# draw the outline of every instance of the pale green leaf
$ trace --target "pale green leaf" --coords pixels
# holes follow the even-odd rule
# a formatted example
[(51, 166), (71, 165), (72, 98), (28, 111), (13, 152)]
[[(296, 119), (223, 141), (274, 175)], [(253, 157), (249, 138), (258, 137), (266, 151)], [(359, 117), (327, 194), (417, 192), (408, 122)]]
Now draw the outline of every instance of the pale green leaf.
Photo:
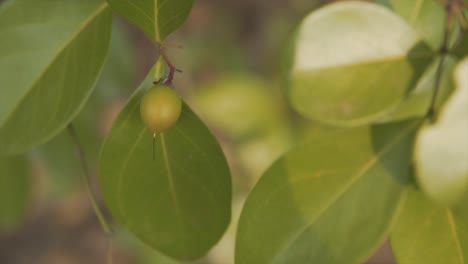
[(152, 76), (158, 76), (160, 73), (151, 73), (122, 110), (108, 135), (101, 151), (100, 164), (100, 181), (104, 199), (115, 220), (127, 228), (148, 245), (167, 255), (181, 259), (193, 259), (203, 256), (220, 238), (230, 222), (231, 202), (231, 185), (229, 169), (221, 149), (213, 135), (188, 106), (184, 104), (181, 116), (175, 126), (157, 135), (155, 150), (155, 160), (152, 160), (152, 133), (146, 128), (141, 120), (139, 109), (140, 99), (147, 88), (151, 87)]
[(468, 261), (468, 223), (465, 219), (461, 219), (449, 209), (441, 207), (430, 200), (420, 191), (411, 189), (405, 202), (401, 213), (391, 233), (391, 242), (392, 250), (398, 264), (439, 264), (443, 263), (452, 264), (466, 264)]
[(443, 1), (433, 0), (389, 0), (393, 9), (398, 14), (408, 21), (408, 22), (434, 50), (439, 49), (442, 43), (445, 21), (445, 13)]
[(25, 158), (21, 156), (15, 157), (4, 157), (0, 158), (0, 232), (5, 231), (10, 231), (19, 226), (24, 218), (30, 201), (31, 183), (28, 173), (27, 162)]
[(275, 95), (275, 91), (269, 83), (255, 77), (246, 75), (240, 76), (226, 76), (203, 86), (191, 96), (191, 100), (203, 117), (213, 126), (235, 139), (252, 137), (252, 136), (270, 131), (272, 127), (276, 126), (284, 120), (284, 115), (280, 106), (280, 102)]
[(428, 124), (419, 132), (415, 150), (416, 170), (419, 183), (423, 190), (432, 198), (446, 205), (454, 205), (468, 190), (468, 77), (468, 59), (464, 59), (456, 68), (455, 73), (456, 88), (439, 113), (437, 120), (434, 124)]
[(236, 263), (243, 264), (315, 263), (340, 264), (363, 263), (386, 236), (404, 193), (403, 186), (410, 172), (411, 151), (413, 135), (419, 124), (414, 122), (401, 123), (377, 126), (372, 128), (366, 127), (336, 130), (317, 130), (308, 143), (293, 149), (276, 162), (261, 178), (247, 199), (239, 223), (236, 246)]
[(23, 151), (46, 141), (60, 132), (77, 114), (91, 93), (101, 70), (108, 48), (111, 26), (111, 14), (105, 2), (94, 0), (73, 1), (51, 0), (37, 1), (19, 0), (4, 2), (0, 8), (0, 83), (1, 87), (0, 96), (0, 153), (15, 153)]
[(193, 0), (107, 0), (112, 9), (140, 28), (153, 41), (157, 43), (161, 42), (171, 33), (179, 28), (185, 21), (190, 13), (193, 4)]
[[(382, 118), (377, 122), (386, 122), (395, 121), (425, 116), (429, 110), (435, 87), (436, 74), (438, 62), (436, 59), (427, 69), (423, 76), (419, 80), (416, 86), (398, 106), (391, 112), (387, 116)], [(437, 94), (436, 106), (440, 107), (450, 95), (454, 88), (453, 75), (453, 70), (457, 60), (451, 56), (447, 56), (442, 67), (442, 75), (438, 95)]]
[(386, 8), (376, 4), (361, 2), (341, 2), (329, 5), (312, 13), (301, 23), (296, 44), (295, 62), (291, 74), (291, 85), (289, 95), (292, 104), (303, 116), (337, 125), (353, 125), (366, 124), (383, 116), (395, 106), (415, 83), (430, 61), (433, 55), (429, 47), (421, 41), (417, 33), (399, 17)]

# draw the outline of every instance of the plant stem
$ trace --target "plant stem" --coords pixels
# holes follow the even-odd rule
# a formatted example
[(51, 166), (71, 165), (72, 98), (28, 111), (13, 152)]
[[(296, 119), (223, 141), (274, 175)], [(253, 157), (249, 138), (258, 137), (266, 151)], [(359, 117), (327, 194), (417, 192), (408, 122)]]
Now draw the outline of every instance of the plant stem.
[(165, 47), (161, 46), (160, 47), (160, 54), (165, 62), (169, 70), (166, 80), (165, 79), (164, 84), (168, 85), (173, 86), (173, 81), (175, 72), (182, 72), (182, 71), (176, 68), (171, 62), (166, 53)]
[(107, 259), (107, 263), (110, 264), (114, 263), (113, 262), (113, 247), (112, 240), (109, 239)]
[(437, 66), (435, 78), (434, 89), (431, 99), (430, 105), (428, 110), (426, 116), (431, 122), (435, 122), (436, 112), (436, 107), (437, 99), (440, 89), (444, 63), (447, 55), (449, 52), (449, 37), (452, 26), (452, 18), (456, 3), (456, 0), (454, 2), (453, 0), (447, 2), (445, 6), (445, 23), (443, 39), (439, 52), (440, 58)]
[(92, 189), (91, 182), (91, 178), (88, 165), (83, 147), (81, 144), (78, 136), (73, 125), (69, 123), (68, 127), (68, 133), (76, 147), (78, 156), (80, 160), (81, 165), (83, 172), (83, 178), (88, 195), (95, 213), (101, 225), (103, 230), (108, 234), (112, 234), (112, 229), (107, 221), (98, 205), (96, 197)]

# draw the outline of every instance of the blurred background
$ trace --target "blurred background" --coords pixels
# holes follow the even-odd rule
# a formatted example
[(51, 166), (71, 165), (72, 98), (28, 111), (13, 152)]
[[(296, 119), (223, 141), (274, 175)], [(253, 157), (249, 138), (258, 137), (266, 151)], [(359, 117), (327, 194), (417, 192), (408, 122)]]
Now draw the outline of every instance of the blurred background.
[[(296, 26), (305, 15), (331, 0), (196, 0), (190, 16), (183, 28), (170, 36), (166, 43), (183, 44), (183, 49), (170, 49), (168, 53), (172, 62), (184, 72), (176, 75), (174, 85), (186, 101), (204, 120), (219, 140), (229, 161), (234, 183), (233, 216), (231, 226), (217, 246), (203, 259), (192, 263), (233, 264), (233, 258), (236, 223), (246, 196), (266, 168), (295, 142), (305, 127), (314, 126), (296, 115), (287, 105), (281, 92), (288, 62), (285, 58)], [(82, 172), (74, 145), (66, 133), (62, 133), (53, 140), (29, 153), (29, 170), (31, 184), (25, 183), (30, 191), (24, 218), (0, 228), (0, 264), (45, 264), (106, 263), (109, 237), (104, 234), (93, 212), (82, 181)], [(127, 99), (145, 76), (158, 56), (156, 49), (140, 31), (115, 15), (110, 51), (100, 80), (90, 100), (73, 123), (82, 142), (95, 179), (100, 146), (114, 119)], [(114, 264), (163, 264), (180, 263), (164, 257), (138, 241), (129, 233), (117, 227), (117, 232), (112, 236)], [(367, 263), (384, 264), (394, 264), (388, 245), (384, 245)], [(99, 190), (95, 180), (95, 190)]]

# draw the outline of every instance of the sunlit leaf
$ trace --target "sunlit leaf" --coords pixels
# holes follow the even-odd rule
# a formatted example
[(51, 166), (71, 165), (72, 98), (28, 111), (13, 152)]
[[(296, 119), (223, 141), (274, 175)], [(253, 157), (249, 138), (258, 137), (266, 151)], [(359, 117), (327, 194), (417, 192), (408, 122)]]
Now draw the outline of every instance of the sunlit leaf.
[(407, 122), (380, 126), (335, 130), (317, 130), (316, 134), (311, 136), (309, 142), (290, 151), (275, 163), (261, 178), (247, 199), (239, 224), (236, 248), (236, 264), (293, 263), (362, 263), (385, 238), (404, 193), (403, 186), (410, 172), (411, 151), (413, 135), (419, 123)]
[(415, 0), (411, 1), (405, 0), (389, 0), (393, 10), (405, 19), (406, 19), (411, 26), (416, 29), (423, 39), (435, 50), (441, 47), (445, 22), (445, 13), (443, 1), (433, 0)]
[(91, 93), (100, 72), (107, 52), (110, 35), (111, 15), (106, 3), (98, 0), (69, 1), (55, 0), (33, 1), (19, 0), (5, 2), (0, 7), (0, 83), (1, 87), (0, 106), (0, 153), (15, 153), (24, 151), (48, 140), (60, 132), (77, 114)]
[(140, 99), (147, 88), (151, 87), (153, 73), (151, 73), (132, 97), (117, 118), (102, 148), (100, 160), (100, 182), (105, 201), (115, 219), (147, 244), (167, 255), (181, 259), (193, 259), (203, 256), (219, 239), (229, 224), (231, 208), (231, 184), (229, 170), (222, 151), (216, 140), (207, 128), (185, 103), (181, 116), (174, 127), (157, 135), (155, 148), (156, 158), (152, 161), (152, 133), (146, 128), (141, 120), (139, 109)]
[(407, 91), (411, 89), (430, 61), (433, 53), (428, 46), (421, 41), (417, 33), (399, 17), (386, 8), (375, 4), (351, 1), (331, 4), (310, 14), (301, 24), (296, 45), (295, 61), (291, 74), (291, 84), (289, 95), (292, 104), (303, 116), (337, 125), (353, 125), (366, 124), (384, 115), (402, 99)]
[(157, 43), (161, 42), (171, 33), (180, 27), (186, 20), (189, 14), (193, 4), (193, 0), (107, 0), (111, 8), (144, 31), (147, 36), (152, 40)]
[(456, 67), (455, 73), (456, 89), (439, 112), (437, 120), (434, 124), (427, 124), (419, 133), (415, 150), (416, 170), (419, 183), (422, 188), (432, 198), (446, 205), (454, 205), (468, 190), (468, 77), (468, 59), (466, 59)]
[(468, 257), (468, 223), (465, 219), (461, 219), (449, 209), (437, 205), (429, 199), (420, 191), (413, 189), (409, 193), (399, 217), (391, 233), (391, 242), (392, 250), (398, 264), (438, 264), (442, 263), (459, 264), (463, 264), (467, 263)]
[[(430, 66), (419, 80), (416, 86), (398, 106), (385, 117), (384, 117), (378, 121), (383, 122), (395, 121), (425, 116), (429, 109), (435, 88), (436, 74), (437, 68), (439, 61), (435, 60)], [(451, 56), (446, 56), (443, 66), (440, 86), (436, 101), (436, 106), (440, 107), (450, 95), (454, 88), (453, 75), (453, 70), (456, 63), (457, 62), (455, 58)]]
[(17, 157), (1, 157), (0, 160), (0, 232), (4, 231), (8, 231), (18, 226), (22, 221), (25, 216), (26, 210), (29, 204), (30, 193), (31, 191), (31, 182), (28, 173), (27, 162), (24, 157), (19, 156)]

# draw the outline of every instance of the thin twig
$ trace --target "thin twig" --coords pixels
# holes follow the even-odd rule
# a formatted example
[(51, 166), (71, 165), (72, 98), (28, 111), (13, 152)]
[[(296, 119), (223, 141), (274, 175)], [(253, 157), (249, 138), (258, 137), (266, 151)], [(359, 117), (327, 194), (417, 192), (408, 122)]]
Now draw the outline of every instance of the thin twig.
[(95, 213), (101, 225), (103, 230), (108, 234), (112, 234), (112, 229), (107, 221), (98, 205), (96, 197), (92, 189), (91, 182), (91, 178), (88, 165), (85, 154), (83, 146), (81, 144), (78, 136), (73, 125), (69, 123), (68, 128), (68, 133), (76, 147), (78, 156), (80, 160), (81, 165), (83, 172), (83, 178), (88, 195)]
[(166, 47), (161, 46), (160, 49), (160, 54), (165, 62), (169, 70), (166, 80), (165, 79), (164, 84), (168, 85), (173, 86), (173, 81), (175, 72), (182, 72), (181, 70), (176, 68), (171, 62), (166, 53), (165, 48)]
[(112, 241), (110, 238), (108, 244), (107, 264), (112, 264), (113, 262), (113, 246)]
[(452, 17), (454, 9), (453, 5), (454, 5), (455, 1), (448, 1), (445, 6), (445, 23), (443, 39), (441, 46), (439, 50), (440, 58), (437, 66), (435, 78), (434, 89), (429, 107), (426, 116), (431, 122), (435, 122), (436, 110), (436, 104), (440, 89), (445, 59), (449, 51), (448, 42), (449, 44), (449, 37), (452, 26)]

